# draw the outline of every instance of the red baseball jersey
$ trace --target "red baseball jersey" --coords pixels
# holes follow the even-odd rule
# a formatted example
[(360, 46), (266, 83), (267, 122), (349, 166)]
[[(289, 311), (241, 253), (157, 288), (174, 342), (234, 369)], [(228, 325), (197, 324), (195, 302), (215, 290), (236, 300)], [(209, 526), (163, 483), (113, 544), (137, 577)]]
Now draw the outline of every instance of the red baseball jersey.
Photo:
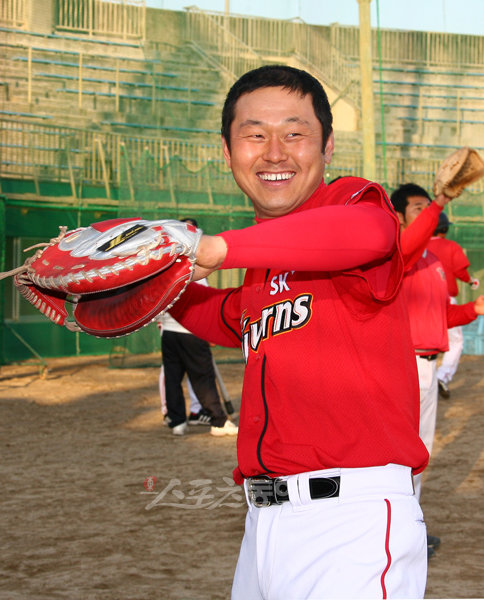
[(448, 337), (448, 328), (466, 324), (476, 319), (477, 315), (472, 302), (461, 305), (450, 305), (444, 268), (438, 258), (427, 249), (418, 262), (406, 273), (403, 281), (402, 288), (410, 319), (411, 334), (416, 354), (429, 354), (443, 352), (449, 350)]
[(471, 277), (467, 270), (470, 264), (468, 259), (461, 246), (455, 241), (437, 236), (433, 236), (430, 240), (427, 247), (434, 254), (438, 257), (445, 271), (447, 282), (449, 295), (453, 297), (457, 296), (459, 291), (458, 288), (457, 279), (467, 283), (471, 281)]
[(426, 250), (420, 259), (405, 275), (402, 287), (409, 315), (412, 339), (417, 354), (425, 354), (442, 352), (448, 350), (447, 318), (447, 308), (449, 301), (446, 278), (443, 266), (435, 255)]
[(246, 363), (238, 435), (238, 467), (234, 473), (235, 480), (262, 474), (277, 476), (337, 467), (364, 467), (395, 463), (410, 466), (418, 473), (425, 467), (429, 455), (418, 435), (419, 399), (417, 374), (406, 309), (399, 291), (403, 272), (403, 263), (398, 244), (398, 221), (382, 187), (358, 178), (342, 178), (328, 186), (321, 184), (312, 197), (290, 215), (265, 221), (255, 226), (222, 234), (228, 246), (228, 254), (222, 268), (249, 266), (243, 286), (229, 290), (213, 290), (192, 284), (172, 310), (173, 315), (197, 335), (223, 345), (241, 344)]
[(448, 351), (448, 328), (466, 324), (477, 318), (472, 302), (462, 305), (451, 305), (449, 301), (448, 283), (446, 277), (446, 271), (438, 257), (429, 250), (431, 236), (437, 225), (441, 207), (433, 202), (401, 233), (401, 243), (405, 266), (405, 273), (402, 288), (410, 319), (412, 339), (416, 353), (423, 355)]

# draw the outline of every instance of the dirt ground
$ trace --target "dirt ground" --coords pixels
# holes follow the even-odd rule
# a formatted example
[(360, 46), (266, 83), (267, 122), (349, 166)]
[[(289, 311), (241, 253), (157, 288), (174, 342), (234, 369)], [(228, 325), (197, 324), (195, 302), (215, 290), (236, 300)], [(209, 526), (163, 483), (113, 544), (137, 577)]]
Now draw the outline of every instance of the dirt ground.
[[(0, 540), (0, 599), (68, 599), (72, 600), (109, 599), (217, 600), (230, 598), (231, 581), (243, 532), (245, 506), (240, 490), (232, 484), (231, 473), (236, 461), (236, 439), (210, 437), (207, 426), (191, 427), (188, 435), (177, 439), (163, 423), (158, 390), (159, 369), (154, 356), (147, 367), (113, 368), (107, 357), (87, 357), (47, 360), (48, 370), (42, 373), (36, 363), (0, 367), (0, 436), (1, 451)], [(484, 598), (484, 357), (464, 356), (452, 387), (452, 398), (440, 401), (435, 451), (424, 481), (422, 504), (430, 533), (441, 537), (443, 543), (429, 563), (427, 598)], [(218, 365), (237, 413), (240, 403), (242, 364), (222, 361), (227, 355), (217, 354)]]

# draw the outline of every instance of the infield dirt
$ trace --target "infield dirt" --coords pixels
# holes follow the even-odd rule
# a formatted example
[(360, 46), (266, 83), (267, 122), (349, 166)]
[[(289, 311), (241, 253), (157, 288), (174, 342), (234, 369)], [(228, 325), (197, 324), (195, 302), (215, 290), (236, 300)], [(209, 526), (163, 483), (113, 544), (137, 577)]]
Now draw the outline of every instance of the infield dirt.
[[(231, 582), (243, 533), (245, 506), (240, 489), (232, 484), (231, 473), (236, 463), (236, 439), (211, 437), (204, 426), (191, 427), (187, 435), (176, 438), (163, 423), (159, 398), (157, 357), (150, 356), (148, 366), (132, 368), (111, 368), (107, 357), (66, 358), (47, 360), (47, 370), (41, 375), (38, 364), (7, 365), (0, 368), (0, 440), (2, 451), (0, 514), (0, 599), (139, 600), (224, 600), (230, 597)], [(484, 356), (464, 356), (452, 385), (451, 399), (439, 401), (437, 432), (432, 459), (423, 481), (422, 504), (429, 532), (443, 541), (430, 562), (426, 598), (482, 598), (484, 589)], [(216, 352), (219, 367), (237, 414), (239, 408), (243, 365), (224, 361), (228, 354)]]

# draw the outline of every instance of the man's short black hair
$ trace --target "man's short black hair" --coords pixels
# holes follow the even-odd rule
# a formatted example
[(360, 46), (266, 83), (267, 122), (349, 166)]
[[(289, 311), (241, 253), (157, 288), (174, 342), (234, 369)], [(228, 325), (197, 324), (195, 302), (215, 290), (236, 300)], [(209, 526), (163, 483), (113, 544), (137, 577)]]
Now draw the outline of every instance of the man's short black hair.
[(233, 85), (227, 95), (222, 112), (222, 123), (221, 132), (230, 151), (230, 128), (235, 116), (235, 106), (239, 98), (244, 94), (249, 93), (261, 88), (276, 87), (282, 87), (293, 92), (297, 92), (303, 97), (310, 93), (315, 114), (322, 126), (323, 136), (323, 152), (326, 147), (326, 143), (332, 131), (332, 123), (333, 119), (330, 105), (325, 90), (318, 80), (306, 71), (283, 65), (266, 65), (243, 74)]
[(406, 208), (408, 204), (408, 198), (414, 196), (421, 196), (425, 197), (431, 201), (431, 199), (427, 191), (419, 185), (412, 183), (407, 183), (399, 186), (391, 195), (390, 199), (395, 210), (403, 215), (405, 215)]

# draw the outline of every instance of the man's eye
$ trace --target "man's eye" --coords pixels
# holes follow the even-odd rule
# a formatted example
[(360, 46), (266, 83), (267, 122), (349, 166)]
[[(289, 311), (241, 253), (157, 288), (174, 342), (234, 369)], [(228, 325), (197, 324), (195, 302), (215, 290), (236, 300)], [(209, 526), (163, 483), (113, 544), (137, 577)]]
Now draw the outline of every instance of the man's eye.
[(292, 138), (298, 137), (302, 135), (298, 132), (291, 132), (293, 133), (289, 133), (287, 137)]

